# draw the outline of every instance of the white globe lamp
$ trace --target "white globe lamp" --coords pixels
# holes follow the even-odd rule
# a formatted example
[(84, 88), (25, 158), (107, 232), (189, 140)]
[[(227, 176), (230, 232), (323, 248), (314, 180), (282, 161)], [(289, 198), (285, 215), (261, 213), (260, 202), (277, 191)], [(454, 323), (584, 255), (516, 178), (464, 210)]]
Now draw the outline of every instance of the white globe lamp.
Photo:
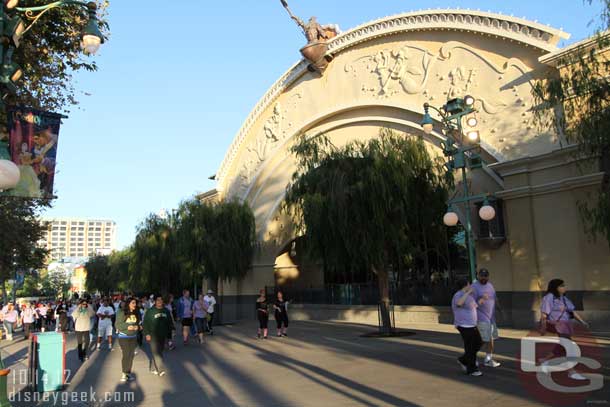
[(495, 218), (496, 212), (495, 214), (495, 209), (486, 201), (480, 209), (479, 211), (479, 215), (482, 220), (486, 221), (490, 221)]
[(444, 215), (443, 220), (444, 224), (449, 227), (452, 227), (456, 226), (459, 220), (458, 215), (450, 208), (446, 214)]

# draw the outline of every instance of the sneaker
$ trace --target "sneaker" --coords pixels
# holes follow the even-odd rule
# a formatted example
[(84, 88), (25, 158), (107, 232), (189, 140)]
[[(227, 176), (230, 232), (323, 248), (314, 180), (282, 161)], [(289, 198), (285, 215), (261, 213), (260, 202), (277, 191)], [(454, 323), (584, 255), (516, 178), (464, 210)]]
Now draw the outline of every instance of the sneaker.
[(588, 380), (587, 377), (586, 377), (579, 373), (574, 371), (573, 371), (568, 374), (568, 376), (569, 378), (575, 380), (581, 381), (586, 380)]
[(136, 349), (134, 352), (134, 356), (138, 354), (139, 353)]
[(125, 373), (122, 373), (122, 375), (120, 381), (121, 382), (127, 382), (129, 379), (129, 375)]
[(466, 372), (467, 374), (467, 367), (458, 357), (458, 363), (465, 374)]
[(264, 336), (263, 339), (268, 339), (268, 337), (266, 336)]
[(159, 372), (156, 370), (151, 370), (151, 373), (154, 375), (159, 375)]
[(288, 336), (287, 333), (283, 333), (282, 335), (283, 337), (287, 337)]
[(159, 371), (159, 376), (162, 377), (166, 375), (166, 372), (165, 371), (161, 371), (160, 373)]
[(101, 349), (101, 345), (99, 344), (97, 344), (96, 349), (99, 350)]
[(129, 376), (128, 377), (127, 380), (129, 381), (133, 381), (135, 380), (135, 376), (131, 373), (127, 375)]
[(277, 337), (281, 338), (282, 336), (282, 334), (277, 334)]
[(108, 347), (109, 351), (112, 351), (110, 352), (114, 351), (114, 347), (110, 346)]
[(478, 370), (473, 371), (468, 375), (473, 376), (479, 377), (477, 376), (482, 376), (482, 372)]
[(495, 368), (499, 367), (502, 364), (492, 359), (488, 359), (490, 360), (486, 360), (484, 363), (485, 366)]
[(257, 339), (261, 339), (261, 335), (259, 332), (257, 335)]

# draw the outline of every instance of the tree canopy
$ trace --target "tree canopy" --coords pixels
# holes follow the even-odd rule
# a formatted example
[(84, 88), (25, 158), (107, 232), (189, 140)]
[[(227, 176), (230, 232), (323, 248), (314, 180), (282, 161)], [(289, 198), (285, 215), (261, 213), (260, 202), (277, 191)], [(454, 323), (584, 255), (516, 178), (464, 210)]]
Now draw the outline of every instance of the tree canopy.
[[(70, 107), (78, 104), (78, 97), (75, 87), (74, 75), (80, 71), (96, 71), (98, 67), (93, 56), (86, 56), (81, 50), (82, 33), (88, 20), (87, 10), (82, 6), (70, 5), (56, 8), (45, 13), (30, 30), (25, 33), (12, 58), (23, 70), (23, 76), (19, 83), (16, 95), (10, 95), (6, 101), (7, 105), (22, 105), (37, 109), (67, 113)], [(98, 8), (99, 28), (105, 37), (109, 37), (109, 26), (106, 17), (109, 0), (97, 0)], [(38, 6), (48, 4), (49, 0), (20, 0), (19, 7)]]
[(207, 204), (194, 199), (181, 203), (178, 209), (163, 217), (152, 213), (140, 225), (134, 242), (129, 248), (111, 255), (92, 258), (87, 265), (87, 289), (105, 292), (120, 290), (142, 291), (166, 294), (179, 292), (183, 288), (202, 283), (203, 279), (208, 279), (215, 285), (219, 280), (226, 281), (242, 278), (248, 271), (254, 254), (255, 240), (255, 230), (254, 217), (248, 204), (236, 202), (223, 202), (215, 204)]
[(446, 229), (442, 223), (449, 191), (452, 187), (452, 180), (446, 176), (442, 168), (442, 161), (431, 158), (422, 139), (399, 135), (387, 129), (382, 129), (379, 138), (364, 143), (356, 141), (339, 148), (332, 145), (327, 137), (303, 138), (291, 149), (297, 160), (297, 168), (287, 192), (284, 210), (292, 215), (300, 234), (304, 235), (306, 249), (310, 257), (322, 259), (327, 269), (347, 268), (351, 269), (366, 268), (377, 276), (380, 292), (384, 330), (389, 330), (389, 291), (388, 268), (406, 267), (446, 240)]
[[(545, 78), (537, 83), (532, 91), (537, 104), (544, 108), (536, 110), (536, 116), (542, 127), (552, 129), (566, 136), (568, 142), (579, 145), (578, 156), (591, 157), (599, 160), (599, 169), (604, 175), (596, 197), (590, 202), (579, 202), (581, 214), (588, 231), (592, 237), (602, 236), (610, 243), (610, 88), (608, 50), (610, 41), (606, 32), (610, 27), (610, 1), (604, 0), (602, 4), (602, 10), (599, 20), (599, 26), (593, 46), (581, 46), (562, 58), (558, 65), (563, 72), (561, 76)], [(591, 4), (591, 0), (584, 1)]]
[(20, 269), (28, 270), (40, 268), (44, 266), (48, 252), (45, 248), (40, 247), (38, 243), (45, 235), (48, 229), (48, 225), (40, 221), (39, 217), (42, 211), (50, 206), (49, 200), (30, 199), (8, 196), (0, 196), (0, 284), (9, 279), (13, 279), (16, 271)]

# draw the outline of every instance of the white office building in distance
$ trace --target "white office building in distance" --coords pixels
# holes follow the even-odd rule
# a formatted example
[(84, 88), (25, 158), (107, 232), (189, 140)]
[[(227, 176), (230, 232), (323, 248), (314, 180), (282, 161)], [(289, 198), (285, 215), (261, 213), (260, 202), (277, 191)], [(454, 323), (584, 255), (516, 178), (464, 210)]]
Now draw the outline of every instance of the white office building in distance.
[(62, 259), (66, 257), (87, 257), (99, 254), (109, 254), (116, 249), (116, 244), (117, 227), (115, 222), (111, 220), (67, 218), (42, 219), (50, 224), (49, 229), (42, 243), (50, 252), (50, 260), (54, 261)]

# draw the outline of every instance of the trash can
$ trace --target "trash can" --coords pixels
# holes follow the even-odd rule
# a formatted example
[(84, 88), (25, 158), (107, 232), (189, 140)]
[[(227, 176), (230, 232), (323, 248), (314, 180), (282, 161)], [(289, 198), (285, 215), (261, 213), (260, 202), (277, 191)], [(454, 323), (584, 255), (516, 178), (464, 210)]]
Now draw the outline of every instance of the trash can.
[(49, 392), (61, 390), (65, 383), (65, 376), (66, 366), (65, 364), (66, 342), (64, 333), (50, 332), (36, 333), (32, 335), (29, 366), (30, 370), (29, 377), (33, 388), (40, 392)]

